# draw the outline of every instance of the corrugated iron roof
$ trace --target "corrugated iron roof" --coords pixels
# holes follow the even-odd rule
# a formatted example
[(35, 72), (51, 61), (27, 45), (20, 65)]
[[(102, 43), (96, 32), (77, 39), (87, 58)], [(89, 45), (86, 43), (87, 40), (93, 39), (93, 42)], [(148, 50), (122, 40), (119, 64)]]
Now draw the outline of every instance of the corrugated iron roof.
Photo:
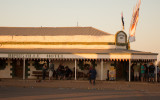
[(88, 35), (95, 36), (110, 35), (109, 33), (102, 31), (92, 27), (0, 27), (0, 35), (9, 35), (24, 36), (49, 36), (64, 35)]

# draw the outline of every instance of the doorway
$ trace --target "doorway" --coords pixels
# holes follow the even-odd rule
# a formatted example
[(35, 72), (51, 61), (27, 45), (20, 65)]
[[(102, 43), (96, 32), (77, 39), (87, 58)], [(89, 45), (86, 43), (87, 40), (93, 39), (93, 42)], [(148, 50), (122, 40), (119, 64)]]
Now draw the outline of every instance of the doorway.
[(14, 67), (15, 73), (14, 78), (21, 78), (19, 79), (23, 78), (23, 60), (16, 60), (15, 63), (15, 69)]
[(128, 71), (129, 66), (129, 62), (127, 61), (117, 61), (116, 64), (116, 79), (119, 80), (123, 80), (121, 81), (126, 80), (128, 80), (128, 76), (129, 70)]

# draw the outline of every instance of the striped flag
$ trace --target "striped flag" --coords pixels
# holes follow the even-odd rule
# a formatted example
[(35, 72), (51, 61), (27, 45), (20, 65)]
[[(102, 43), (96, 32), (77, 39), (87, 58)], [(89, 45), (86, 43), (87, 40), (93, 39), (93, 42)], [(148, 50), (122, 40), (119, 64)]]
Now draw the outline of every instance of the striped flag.
[(129, 32), (129, 42), (134, 42), (135, 40), (135, 35), (136, 27), (138, 22), (139, 16), (139, 9), (141, 2), (141, 0), (139, 0), (138, 4), (137, 4), (135, 9), (134, 9), (131, 22)]
[(124, 20), (123, 13), (122, 11), (121, 15), (122, 25), (124, 31)]

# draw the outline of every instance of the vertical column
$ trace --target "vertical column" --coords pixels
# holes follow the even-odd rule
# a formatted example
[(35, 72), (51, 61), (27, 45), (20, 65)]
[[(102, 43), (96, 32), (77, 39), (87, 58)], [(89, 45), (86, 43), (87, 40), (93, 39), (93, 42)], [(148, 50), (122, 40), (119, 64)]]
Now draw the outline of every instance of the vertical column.
[(49, 58), (49, 63), (48, 67), (50, 67), (51, 63), (51, 60)]
[(76, 62), (76, 58), (75, 60), (75, 80), (77, 80), (76, 75), (77, 71), (76, 73), (76, 64), (77, 66)]
[(25, 58), (23, 58), (23, 80), (25, 80)]
[[(49, 58), (49, 62), (48, 69), (49, 69), (51, 64), (51, 60)], [(50, 80), (51, 80), (50, 76), (49, 79)]]
[(103, 80), (103, 60), (101, 60), (101, 80)]
[(131, 80), (131, 59), (129, 59), (129, 83)]
[(157, 61), (155, 61), (155, 63), (154, 61), (155, 67), (156, 71), (155, 69), (156, 73), (155, 71), (156, 77), (155, 81), (157, 82)]

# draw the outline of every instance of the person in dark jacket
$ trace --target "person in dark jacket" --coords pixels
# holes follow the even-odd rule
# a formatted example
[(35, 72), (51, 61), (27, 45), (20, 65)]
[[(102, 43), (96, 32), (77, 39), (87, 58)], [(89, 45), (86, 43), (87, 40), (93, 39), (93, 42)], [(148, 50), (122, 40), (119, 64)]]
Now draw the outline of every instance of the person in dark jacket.
[(42, 79), (43, 77), (43, 80), (45, 80), (47, 68), (47, 64), (45, 63), (42, 68), (43, 75)]
[(67, 66), (66, 65), (65, 70), (64, 74), (65, 72), (64, 79), (68, 79), (66, 80), (71, 79), (72, 75), (72, 73), (71, 69)]
[(95, 81), (97, 73), (94, 67), (91, 67), (93, 68), (89, 71), (91, 82), (91, 84), (95, 85)]
[(154, 75), (155, 67), (152, 62), (151, 64), (150, 62), (149, 71), (149, 83), (150, 81), (154, 82)]

